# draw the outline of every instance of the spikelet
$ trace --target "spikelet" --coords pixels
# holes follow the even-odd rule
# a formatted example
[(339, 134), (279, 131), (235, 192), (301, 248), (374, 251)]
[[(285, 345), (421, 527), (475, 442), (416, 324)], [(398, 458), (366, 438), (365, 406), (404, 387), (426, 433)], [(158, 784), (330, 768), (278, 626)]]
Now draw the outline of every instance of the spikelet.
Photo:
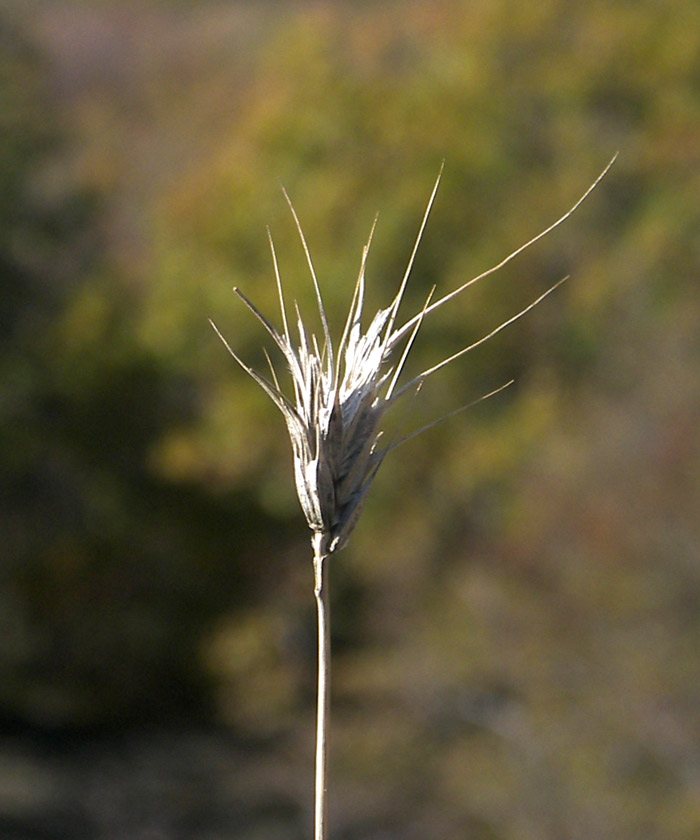
[[(315, 271), (299, 220), (285, 191), (310, 269), (323, 330), (323, 342), (320, 350), (316, 336), (308, 335), (297, 308), (297, 346), (291, 336), (275, 249), (268, 229), (268, 234), (278, 292), (283, 329), (281, 333), (237, 287), (234, 291), (274, 340), (286, 360), (294, 392), (293, 400), (283, 394), (270, 359), (271, 381), (252, 369), (234, 352), (212, 321), (212, 326), (234, 359), (265, 391), (284, 416), (292, 446), (296, 487), (302, 509), (312, 533), (312, 543), (324, 557), (344, 547), (359, 517), (369, 489), (384, 458), (392, 450), (414, 436), (469, 406), (464, 406), (404, 438), (380, 447), (381, 421), (386, 411), (406, 393), (416, 393), (429, 376), (478, 346), (533, 308), (567, 278), (560, 280), (529, 305), (482, 338), (427, 369), (397, 389), (398, 380), (411, 347), (425, 316), (449, 301), (476, 282), (497, 271), (568, 218), (600, 182), (614, 162), (614, 158), (580, 199), (558, 220), (494, 266), (432, 303), (432, 291), (421, 311), (396, 329), (395, 323), (421, 238), (439, 185), (442, 167), (430, 196), (409, 261), (397, 293), (389, 307), (376, 312), (365, 332), (362, 326), (365, 289), (365, 267), (375, 225), (364, 248), (359, 273), (342, 337), (335, 353)], [(391, 355), (404, 340), (404, 349), (394, 369), (389, 368)], [(478, 399), (490, 397), (511, 383), (507, 383)]]

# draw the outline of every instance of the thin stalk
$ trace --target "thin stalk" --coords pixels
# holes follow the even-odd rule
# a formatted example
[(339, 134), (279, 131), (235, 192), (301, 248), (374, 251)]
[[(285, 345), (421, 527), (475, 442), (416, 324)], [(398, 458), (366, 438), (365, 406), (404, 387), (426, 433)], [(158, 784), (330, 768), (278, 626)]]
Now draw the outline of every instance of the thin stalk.
[(314, 840), (327, 840), (327, 741), (330, 699), (330, 611), (327, 563), (328, 558), (321, 548), (324, 534), (316, 533), (313, 540), (314, 558), (315, 596), (317, 608), (318, 638), (317, 726), (316, 731), (315, 782), (315, 796), (314, 817), (315, 823)]

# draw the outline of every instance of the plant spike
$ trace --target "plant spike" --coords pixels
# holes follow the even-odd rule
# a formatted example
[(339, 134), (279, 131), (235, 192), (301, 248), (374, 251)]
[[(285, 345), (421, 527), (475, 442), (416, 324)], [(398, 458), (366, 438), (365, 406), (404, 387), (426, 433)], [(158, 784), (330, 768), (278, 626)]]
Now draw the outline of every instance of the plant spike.
[[(330, 681), (330, 615), (327, 562), (330, 555), (344, 547), (359, 517), (376, 473), (388, 454), (425, 431), (507, 388), (513, 380), (396, 441), (402, 422), (387, 445), (379, 449), (382, 415), (404, 394), (412, 390), (414, 399), (429, 376), (476, 348), (527, 313), (568, 278), (563, 278), (525, 307), (483, 337), (412, 378), (407, 384), (395, 389), (424, 318), (480, 280), (497, 271), (568, 219), (610, 170), (617, 154), (579, 200), (560, 218), (494, 266), (432, 303), (433, 287), (421, 310), (396, 330), (395, 321), (438, 188), (444, 165), (440, 169), (397, 293), (388, 308), (379, 310), (363, 333), (362, 326), (366, 263), (376, 224), (376, 216), (362, 255), (362, 261), (336, 357), (318, 282), (298, 216), (284, 188), (284, 195), (293, 215), (311, 273), (324, 336), (321, 349), (315, 335), (307, 332), (295, 300), (299, 346), (292, 344), (279, 268), (272, 237), (268, 230), (283, 327), (282, 335), (239, 289), (233, 289), (275, 342), (286, 360), (294, 391), (294, 405), (283, 393), (269, 355), (264, 351), (272, 378), (272, 383), (240, 359), (211, 320), (211, 325), (235, 361), (259, 384), (284, 416), (290, 438), (298, 498), (312, 534), (314, 584), (318, 621), (318, 683), (315, 786), (315, 840), (327, 840), (327, 794), (326, 763)], [(389, 366), (390, 354), (404, 337), (409, 336), (395, 370)]]

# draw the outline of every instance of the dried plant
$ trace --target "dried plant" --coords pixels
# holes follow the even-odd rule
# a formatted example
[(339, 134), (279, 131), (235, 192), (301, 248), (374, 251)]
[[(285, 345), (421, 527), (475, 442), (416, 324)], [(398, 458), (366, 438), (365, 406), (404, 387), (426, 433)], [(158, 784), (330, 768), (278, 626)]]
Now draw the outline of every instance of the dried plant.
[[(401, 439), (381, 445), (381, 421), (386, 411), (405, 394), (416, 394), (428, 377), (478, 346), (532, 309), (568, 278), (562, 278), (531, 303), (483, 337), (399, 385), (404, 365), (425, 316), (444, 305), (475, 283), (496, 272), (567, 219), (591, 193), (613, 165), (616, 155), (576, 203), (560, 218), (494, 266), (433, 302), (434, 286), (421, 310), (397, 328), (398, 312), (442, 174), (441, 167), (426, 208), (403, 278), (393, 301), (375, 314), (364, 332), (362, 326), (365, 291), (365, 266), (377, 218), (362, 253), (360, 269), (342, 336), (336, 350), (333, 345), (320, 288), (299, 218), (285, 190), (284, 194), (293, 215), (311, 275), (323, 332), (322, 343), (306, 330), (296, 303), (297, 339), (292, 339), (275, 248), (268, 228), (268, 236), (279, 298), (282, 326), (281, 333), (237, 287), (234, 291), (261, 323), (284, 356), (293, 387), (293, 399), (284, 394), (269, 355), (270, 380), (241, 360), (212, 322), (212, 326), (234, 359), (263, 389), (284, 416), (292, 445), (297, 494), (312, 535), (318, 626), (318, 688), (315, 798), (315, 840), (325, 840), (327, 835), (326, 758), (330, 677), (330, 618), (326, 559), (345, 545), (359, 517), (369, 489), (386, 455), (402, 443), (470, 406), (464, 406)], [(486, 399), (509, 385), (510, 381), (475, 401)], [(391, 357), (404, 344), (397, 362), (391, 367)]]

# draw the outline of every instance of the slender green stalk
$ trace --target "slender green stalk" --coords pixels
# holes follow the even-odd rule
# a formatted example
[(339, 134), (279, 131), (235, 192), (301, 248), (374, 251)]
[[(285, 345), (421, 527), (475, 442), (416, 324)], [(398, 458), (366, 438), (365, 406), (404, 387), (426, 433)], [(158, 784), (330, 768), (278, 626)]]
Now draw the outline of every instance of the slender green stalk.
[(315, 770), (315, 798), (314, 815), (315, 823), (314, 840), (327, 840), (327, 743), (330, 697), (330, 608), (327, 563), (327, 556), (322, 549), (322, 534), (317, 533), (314, 538), (314, 570), (315, 584), (314, 593), (316, 598), (318, 631), (318, 673), (316, 747)]

